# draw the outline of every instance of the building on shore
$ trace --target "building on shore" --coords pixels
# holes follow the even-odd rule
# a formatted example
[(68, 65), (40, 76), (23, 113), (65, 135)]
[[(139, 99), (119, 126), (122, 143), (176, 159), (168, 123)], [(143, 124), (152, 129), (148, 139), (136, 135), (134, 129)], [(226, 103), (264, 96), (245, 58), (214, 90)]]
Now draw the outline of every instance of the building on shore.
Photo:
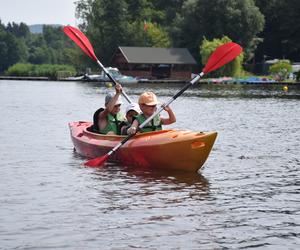
[(118, 47), (118, 48), (111, 61), (111, 65), (118, 68), (122, 74), (129, 75), (141, 78), (156, 79), (190, 79), (192, 74), (197, 68), (197, 64), (195, 60), (190, 53), (186, 48), (164, 48), (142, 47), (123, 47)]

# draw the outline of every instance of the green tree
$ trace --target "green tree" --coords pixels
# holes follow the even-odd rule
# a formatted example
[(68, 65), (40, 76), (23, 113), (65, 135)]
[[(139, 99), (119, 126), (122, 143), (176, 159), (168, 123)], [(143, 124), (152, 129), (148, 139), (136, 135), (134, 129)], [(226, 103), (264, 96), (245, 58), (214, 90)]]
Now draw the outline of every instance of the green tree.
[(199, 59), (198, 46), (205, 36), (208, 39), (220, 38), (225, 35), (229, 36), (233, 41), (237, 42), (243, 46), (245, 52), (246, 60), (250, 60), (257, 45), (262, 40), (256, 36), (263, 29), (264, 21), (264, 17), (256, 6), (253, 0), (246, 0), (242, 1), (238, 0), (228, 0), (224, 1), (216, 0), (192, 0), (184, 2), (182, 13), (176, 17), (173, 24), (172, 37), (177, 46), (189, 48), (195, 57)]
[[(214, 76), (239, 76), (242, 74), (243, 70), (242, 66), (243, 60), (243, 54), (240, 54), (236, 59), (222, 67), (214, 72), (213, 73)], [(226, 36), (225, 36), (220, 39), (214, 39), (210, 41), (206, 39), (203, 40), (201, 45), (200, 46), (200, 52), (202, 60), (202, 64), (205, 65), (207, 62), (209, 57), (215, 49), (221, 45), (231, 41), (231, 39)]]
[(0, 56), (1, 60), (0, 65), (0, 72), (2, 72), (8, 68), (10, 66), (20, 61), (22, 61), (26, 60), (27, 53), (25, 45), (14, 36), (10, 33), (3, 30), (0, 30)]
[(29, 28), (26, 24), (21, 22), (22, 23), (18, 24), (14, 22), (10, 23), (9, 22), (6, 28), (6, 31), (9, 32), (15, 36), (15, 37), (20, 38), (28, 38), (26, 37), (30, 36), (30, 32)]
[(289, 75), (292, 71), (292, 67), (290, 61), (288, 60), (279, 60), (279, 61), (271, 66), (270, 65), (269, 72), (270, 73), (275, 76), (276, 79), (277, 77), (277, 80), (283, 80), (287, 79)]
[(86, 33), (94, 48), (97, 55), (101, 55), (101, 59), (102, 59), (106, 65), (110, 60), (113, 54), (116, 50), (118, 46), (127, 45), (128, 41), (130, 38), (128, 35), (128, 22), (126, 21), (128, 16), (127, 7), (126, 1), (122, 0), (113, 0), (109, 1), (101, 0), (95, 0), (93, 1), (79, 1), (77, 8), (77, 15), (83, 20), (82, 29), (85, 29)]
[(177, 13), (180, 13), (184, 2), (187, 2), (184, 0), (157, 0), (153, 2), (154, 7), (162, 12), (163, 12), (163, 17), (164, 17), (161, 21), (157, 20), (156, 22), (165, 27), (166, 27), (167, 30), (172, 27), (173, 20), (176, 18)]
[[(144, 46), (169, 47), (171, 43), (169, 36), (165, 28), (159, 24), (165, 20), (165, 14), (164, 10), (160, 9), (155, 6), (156, 1), (153, 2), (145, 0), (140, 0), (136, 1), (132, 0), (123, 0), (119, 1), (115, 0), (111, 1), (97, 0), (82, 0), (77, 2), (77, 16), (83, 21), (80, 29), (84, 30), (95, 49), (96, 54), (100, 55), (105, 64), (109, 63), (112, 56), (115, 52), (118, 46)], [(143, 28), (144, 20), (149, 24), (149, 28), (146, 33)]]
[[(73, 64), (80, 65), (79, 60), (80, 56), (79, 55), (77, 46), (62, 32), (61, 26), (54, 26), (44, 25), (42, 34), (34, 34), (30, 33), (28, 26), (23, 23), (18, 24), (13, 22), (8, 24), (7, 26), (3, 25), (0, 19), (0, 71), (3, 72), (10, 66), (16, 63), (25, 63), (27, 62), (35, 64)], [(67, 53), (72, 54), (68, 57)]]
[(168, 33), (161, 27), (155, 24), (149, 23), (148, 22), (146, 31), (143, 31), (147, 34), (145, 34), (146, 40), (146, 46), (149, 47), (162, 47), (162, 48), (166, 47), (166, 48), (170, 47), (171, 43)]
[(61, 27), (55, 27), (48, 25), (44, 25), (43, 28), (43, 37), (48, 47), (50, 47), (54, 49), (58, 49), (58, 50), (62, 49), (65, 45), (66, 38), (67, 38), (63, 32)]
[(288, 58), (295, 61), (300, 61), (300, 14), (300, 6), (298, 0), (291, 0), (287, 1), (283, 0), (256, 0), (256, 3), (260, 10), (264, 14), (266, 21), (265, 28), (261, 34), (264, 38), (263, 42), (258, 48), (257, 54), (257, 58), (261, 60), (266, 55), (273, 58)]
[(71, 57), (66, 56), (65, 51), (77, 50), (77, 46), (63, 33), (61, 27), (55, 27), (48, 25), (43, 25), (43, 34), (32, 34), (30, 38), (26, 40), (29, 51), (29, 57), (28, 62), (35, 64), (49, 64), (47, 63), (56, 64), (73, 64), (75, 59), (76, 58), (72, 58), (72, 60), (67, 60)]
[(51, 55), (50, 50), (45, 46), (41, 46), (43, 47), (36, 47), (32, 53), (30, 54), (29, 58), (29, 62), (33, 64), (38, 64), (51, 63)]
[(155, 5), (156, 1), (140, 0), (127, 0), (128, 10), (128, 20), (129, 22), (138, 21), (142, 21), (146, 20), (150, 22), (162, 23), (165, 19), (165, 15), (163, 10), (160, 9), (155, 7)]

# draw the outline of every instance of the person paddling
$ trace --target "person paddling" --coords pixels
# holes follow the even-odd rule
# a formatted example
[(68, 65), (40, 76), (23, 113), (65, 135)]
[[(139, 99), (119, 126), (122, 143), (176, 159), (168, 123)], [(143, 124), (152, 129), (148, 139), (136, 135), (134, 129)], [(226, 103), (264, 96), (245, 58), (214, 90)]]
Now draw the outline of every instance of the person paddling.
[(97, 110), (94, 114), (93, 121), (93, 131), (102, 134), (115, 134), (119, 135), (122, 133), (120, 132), (121, 128), (120, 125), (125, 119), (124, 115), (120, 112), (120, 108), (122, 103), (121, 99), (122, 87), (120, 84), (116, 84), (115, 87), (115, 94), (109, 93), (105, 98), (105, 108), (101, 108)]
[[(137, 131), (138, 126), (141, 124), (156, 111), (158, 103), (158, 101), (156, 95), (152, 92), (145, 92), (140, 95), (138, 102), (142, 113), (135, 117), (135, 118), (131, 126), (127, 131), (128, 134), (135, 134)], [(173, 123), (176, 122), (176, 118), (172, 110), (169, 106), (168, 106), (163, 109), (168, 113), (169, 117), (168, 118), (164, 118), (160, 117), (160, 115), (155, 116), (148, 124), (138, 131), (143, 132), (148, 132), (153, 131), (162, 130), (162, 125), (168, 125)]]

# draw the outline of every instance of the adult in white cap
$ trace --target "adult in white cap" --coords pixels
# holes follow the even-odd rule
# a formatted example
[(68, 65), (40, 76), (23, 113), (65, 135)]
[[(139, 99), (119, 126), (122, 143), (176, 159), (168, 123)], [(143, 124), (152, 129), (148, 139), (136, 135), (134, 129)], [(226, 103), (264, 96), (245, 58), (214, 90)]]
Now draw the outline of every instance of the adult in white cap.
[(122, 87), (120, 84), (116, 84), (115, 89), (115, 94), (110, 93), (106, 95), (105, 100), (105, 108), (101, 108), (97, 110), (94, 114), (93, 121), (93, 132), (97, 132), (103, 134), (121, 134), (120, 130), (121, 130), (120, 124), (125, 120), (125, 119), (124, 115), (120, 112), (120, 108), (122, 103), (121, 99)]

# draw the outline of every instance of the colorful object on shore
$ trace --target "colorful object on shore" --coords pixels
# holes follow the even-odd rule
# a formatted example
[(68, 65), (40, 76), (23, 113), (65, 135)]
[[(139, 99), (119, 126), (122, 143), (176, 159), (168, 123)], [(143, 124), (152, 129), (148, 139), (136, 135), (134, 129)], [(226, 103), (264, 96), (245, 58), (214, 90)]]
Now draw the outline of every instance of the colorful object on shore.
[[(208, 157), (217, 136), (217, 132), (195, 132), (184, 130), (165, 130), (138, 134), (130, 140), (111, 157), (105, 154), (123, 140), (126, 136), (108, 135), (103, 135), (90, 132), (86, 129), (93, 124), (90, 122), (73, 122), (69, 124), (71, 136), (75, 149), (80, 155), (91, 158), (101, 155), (105, 155), (107, 161), (124, 164), (122, 165), (137, 166), (143, 168), (154, 168), (180, 170), (196, 172), (200, 169)], [(99, 166), (98, 163), (94, 165)]]
[(284, 85), (286, 86), (283, 86), (283, 91), (286, 92), (288, 91), (288, 86)]
[(261, 77), (249, 76), (251, 77), (241, 78), (228, 77), (210, 78), (203, 79), (200, 81), (206, 83), (219, 84), (270, 84), (275, 83), (277, 82), (273, 79), (270, 79), (265, 77)]
[(276, 81), (272, 79), (270, 79), (263, 77), (258, 77), (250, 76), (252, 77), (234, 79), (233, 82), (244, 84), (260, 84), (275, 83)]
[[(97, 62), (97, 63), (107, 76), (113, 83), (114, 85), (118, 84), (114, 78), (103, 65), (99, 60), (95, 54), (94, 50), (90, 42), (86, 36), (78, 29), (74, 27), (70, 26), (64, 26), (63, 29), (64, 33), (80, 47), (84, 52), (86, 54), (92, 59)], [(131, 99), (128, 96), (123, 90), (122, 94), (126, 100), (130, 103), (132, 103)]]

